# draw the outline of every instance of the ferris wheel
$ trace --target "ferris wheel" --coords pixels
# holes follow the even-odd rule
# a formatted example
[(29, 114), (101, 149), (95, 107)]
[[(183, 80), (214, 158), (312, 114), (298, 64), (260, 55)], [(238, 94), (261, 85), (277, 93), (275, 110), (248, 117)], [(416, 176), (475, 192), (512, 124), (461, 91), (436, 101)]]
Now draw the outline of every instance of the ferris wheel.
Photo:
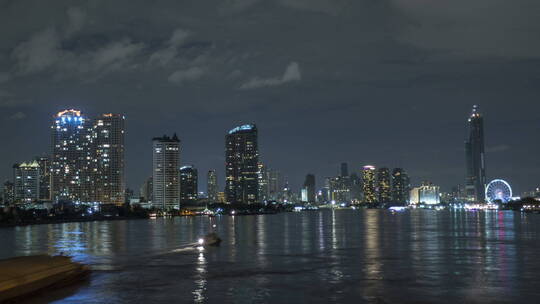
[(487, 186), (485, 192), (486, 199), (488, 203), (492, 203), (497, 200), (499, 200), (504, 203), (506, 203), (510, 201), (512, 197), (512, 190), (509, 184), (505, 181), (501, 179), (497, 179), (490, 182)]

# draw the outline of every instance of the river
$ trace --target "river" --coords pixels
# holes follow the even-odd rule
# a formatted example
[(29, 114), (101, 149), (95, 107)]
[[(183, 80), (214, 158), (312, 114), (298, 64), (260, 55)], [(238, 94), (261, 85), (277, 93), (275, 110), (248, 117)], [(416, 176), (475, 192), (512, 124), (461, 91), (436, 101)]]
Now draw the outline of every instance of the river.
[(110, 221), (38, 225), (0, 229), (0, 258), (44, 253), (72, 255), (76, 260), (90, 265), (93, 271), (89, 280), (83, 284), (51, 292), (29, 299), (25, 303), (309, 303), (518, 303), (540, 301), (540, 215), (514, 212), (476, 212), (415, 210), (395, 213), (385, 210), (322, 210), (305, 212), (254, 216), (223, 216), (212, 219), (223, 242), (216, 248), (198, 248), (195, 244), (198, 238), (208, 232), (211, 226), (209, 217), (183, 217), (142, 220)]

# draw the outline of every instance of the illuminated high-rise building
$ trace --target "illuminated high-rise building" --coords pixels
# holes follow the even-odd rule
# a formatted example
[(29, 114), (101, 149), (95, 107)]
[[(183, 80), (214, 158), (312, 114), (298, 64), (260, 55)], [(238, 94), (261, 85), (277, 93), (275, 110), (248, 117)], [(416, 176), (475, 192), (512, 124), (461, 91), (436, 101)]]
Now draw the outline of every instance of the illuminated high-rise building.
[(301, 199), (303, 202), (314, 203), (315, 203), (315, 194), (316, 196), (315, 189), (315, 175), (311, 174), (307, 174), (305, 179), (301, 194)]
[(207, 190), (208, 198), (210, 202), (214, 203), (218, 202), (218, 189), (217, 174), (215, 170), (209, 170), (207, 176)]
[(395, 203), (405, 204), (409, 201), (409, 197), (410, 191), (409, 186), (410, 182), (407, 174), (404, 169), (400, 168), (395, 168), (392, 172), (392, 201)]
[(110, 204), (123, 205), (125, 198), (124, 158), (124, 134), (125, 116), (118, 114), (103, 114), (94, 120), (92, 136), (93, 146), (93, 170), (94, 200), (106, 204)]
[(363, 169), (362, 175), (363, 187), (364, 199), (364, 203), (376, 203), (377, 201), (376, 188), (376, 181), (375, 177), (376, 173), (376, 168), (373, 166), (364, 166)]
[(10, 182), (11, 181), (6, 181), (3, 185), (2, 198), (3, 204), (6, 205), (12, 204), (14, 201), (14, 183)]
[(468, 120), (469, 128), (469, 137), (465, 144), (466, 150), (466, 163), (467, 167), (466, 190), (467, 199), (471, 201), (481, 202), (485, 202), (486, 171), (485, 166), (484, 128), (483, 123), (483, 117), (479, 112), (478, 105), (473, 107), (472, 113)]
[(47, 201), (51, 199), (51, 158), (44, 156), (36, 157), (36, 160), (39, 165), (40, 169), (40, 179), (39, 199)]
[(64, 200), (86, 202), (94, 201), (94, 191), (92, 175), (93, 156), (92, 149), (92, 126), (89, 119), (79, 111), (71, 109), (59, 112), (54, 117), (53, 123), (51, 127), (52, 133), (51, 196), (54, 201)]
[(263, 203), (269, 200), (269, 178), (266, 166), (262, 163), (258, 163), (258, 194), (259, 202)]
[(158, 209), (165, 210), (180, 209), (180, 186), (179, 155), (180, 141), (175, 133), (172, 137), (166, 136), (153, 138), (153, 189), (152, 206)]
[(38, 200), (40, 197), (39, 190), (40, 192), (40, 169), (39, 165), (37, 161), (35, 161), (26, 163), (16, 164), (13, 166), (14, 188), (14, 199), (16, 203), (30, 203)]
[(186, 166), (182, 166), (180, 169), (180, 206), (187, 205), (192, 205), (197, 202), (198, 194), (198, 173), (197, 169), (190, 165)]
[(249, 204), (258, 202), (258, 160), (259, 156), (258, 147), (257, 128), (253, 123), (232, 128), (225, 137), (226, 153), (226, 184), (225, 191), (227, 203), (240, 203)]
[(390, 172), (388, 168), (379, 168), (377, 171), (377, 190), (378, 202), (383, 203), (387, 203), (391, 201), (391, 189)]

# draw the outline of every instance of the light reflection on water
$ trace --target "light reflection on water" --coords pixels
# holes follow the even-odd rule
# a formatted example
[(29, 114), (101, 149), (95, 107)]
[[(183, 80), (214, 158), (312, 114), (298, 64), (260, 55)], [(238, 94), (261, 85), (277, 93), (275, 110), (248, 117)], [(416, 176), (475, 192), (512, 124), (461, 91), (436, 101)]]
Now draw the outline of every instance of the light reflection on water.
[(55, 224), (0, 229), (0, 258), (43, 253), (72, 255), (75, 260), (92, 265), (93, 272), (90, 282), (68, 294), (52, 294), (46, 300), (60, 303), (205, 302), (302, 302), (325, 303), (329, 302), (388, 303), (520, 302), (539, 295), (540, 263), (537, 257), (540, 250), (540, 216), (508, 212), (439, 212), (419, 210), (393, 214), (384, 210), (331, 210), (325, 211), (255, 216), (215, 217), (217, 232), (223, 240), (221, 247), (199, 249), (194, 245), (198, 238), (209, 231), (212, 223), (205, 217)]

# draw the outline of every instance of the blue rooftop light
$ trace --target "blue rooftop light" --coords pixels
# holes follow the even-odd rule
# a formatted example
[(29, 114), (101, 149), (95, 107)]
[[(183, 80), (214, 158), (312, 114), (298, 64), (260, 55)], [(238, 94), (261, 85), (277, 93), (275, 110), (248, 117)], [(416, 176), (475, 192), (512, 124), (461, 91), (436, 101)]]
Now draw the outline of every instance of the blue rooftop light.
[(255, 125), (251, 124), (246, 124), (234, 128), (229, 131), (229, 134), (232, 134), (241, 131), (247, 131), (255, 129)]

